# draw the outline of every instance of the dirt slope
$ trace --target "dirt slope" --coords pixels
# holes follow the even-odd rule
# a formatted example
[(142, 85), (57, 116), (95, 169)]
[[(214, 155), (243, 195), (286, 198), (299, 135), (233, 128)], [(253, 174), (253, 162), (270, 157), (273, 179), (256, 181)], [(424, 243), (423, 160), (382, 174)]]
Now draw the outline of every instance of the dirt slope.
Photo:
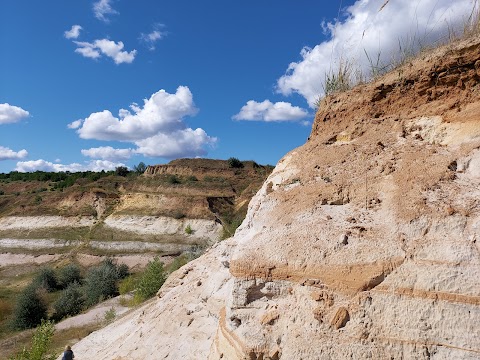
[(214, 248), (205, 256), (175, 273), (155, 301), (107, 328), (92, 334), (74, 346), (78, 359), (95, 357), (99, 359), (140, 359), (157, 354), (157, 358), (190, 359), (480, 359), (480, 39), (470, 39), (463, 42), (440, 48), (373, 82), (325, 99), (319, 108), (309, 141), (283, 158), (250, 203), (247, 217), (233, 239)]

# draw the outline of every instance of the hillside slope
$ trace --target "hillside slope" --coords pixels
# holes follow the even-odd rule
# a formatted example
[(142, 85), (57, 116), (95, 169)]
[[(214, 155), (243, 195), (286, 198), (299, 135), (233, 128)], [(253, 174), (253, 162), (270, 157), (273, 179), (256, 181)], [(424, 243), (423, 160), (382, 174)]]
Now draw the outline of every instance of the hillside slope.
[(78, 358), (119, 359), (143, 359), (147, 357), (186, 359), (480, 359), (480, 57), (480, 40), (471, 39), (438, 49), (373, 82), (327, 98), (321, 104), (308, 142), (283, 158), (250, 203), (247, 217), (232, 239), (219, 244), (203, 256), (174, 273), (155, 300), (106, 328), (88, 336), (73, 347)]
[[(11, 173), (9, 178), (3, 174), (0, 183), (0, 249), (52, 249), (58, 250), (81, 246), (84, 250), (103, 251), (114, 251), (122, 248), (126, 251), (143, 251), (178, 252), (192, 246), (209, 244), (234, 231), (245, 216), (248, 202), (274, 167), (259, 165), (251, 161), (243, 161), (238, 168), (230, 168), (228, 161), (204, 159), (179, 159), (165, 165), (150, 166), (142, 176), (118, 176), (101, 173), (86, 173), (66, 185), (69, 180), (48, 179), (53, 175), (47, 173), (31, 174), (40, 180), (25, 181), (23, 174)], [(130, 242), (141, 243), (139, 247)]]

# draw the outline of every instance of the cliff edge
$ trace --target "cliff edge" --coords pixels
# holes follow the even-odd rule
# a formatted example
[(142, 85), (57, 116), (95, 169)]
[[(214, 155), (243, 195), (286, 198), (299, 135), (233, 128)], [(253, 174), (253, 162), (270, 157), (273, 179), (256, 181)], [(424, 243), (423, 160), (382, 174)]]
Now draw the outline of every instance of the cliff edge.
[(143, 359), (148, 357), (174, 359), (470, 359), (480, 359), (480, 127), (480, 39), (469, 40), (436, 49), (375, 81), (324, 99), (317, 113), (310, 138), (305, 145), (287, 154), (279, 163), (250, 203), (246, 219), (233, 238), (214, 246), (203, 256), (175, 272), (160, 291), (157, 298), (104, 329), (92, 334), (73, 347), (78, 359)]

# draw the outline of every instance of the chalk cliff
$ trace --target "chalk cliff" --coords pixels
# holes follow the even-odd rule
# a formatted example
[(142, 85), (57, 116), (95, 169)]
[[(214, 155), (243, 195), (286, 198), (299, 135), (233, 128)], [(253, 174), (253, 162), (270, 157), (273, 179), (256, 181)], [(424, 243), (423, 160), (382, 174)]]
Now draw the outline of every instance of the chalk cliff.
[(175, 272), (160, 291), (157, 298), (104, 329), (92, 334), (73, 347), (78, 358), (117, 359), (368, 359), (480, 359), (480, 40), (471, 39), (434, 50), (373, 82), (324, 99), (318, 110), (310, 137), (306, 143), (283, 158), (250, 203), (246, 219), (233, 238), (215, 245), (203, 256)]

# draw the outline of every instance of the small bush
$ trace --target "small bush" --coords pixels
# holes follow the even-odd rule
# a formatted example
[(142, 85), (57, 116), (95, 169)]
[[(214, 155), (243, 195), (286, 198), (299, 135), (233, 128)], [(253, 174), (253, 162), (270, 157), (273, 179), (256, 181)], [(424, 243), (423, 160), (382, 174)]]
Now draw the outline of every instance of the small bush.
[(145, 269), (144, 273), (139, 280), (138, 284), (136, 288), (135, 297), (140, 299), (145, 300), (155, 295), (164, 283), (166, 279), (166, 274), (162, 264), (157, 256), (154, 260), (150, 261)]
[(75, 282), (70, 284), (67, 288), (63, 290), (60, 296), (53, 305), (54, 311), (54, 319), (58, 321), (68, 316), (72, 316), (77, 314), (81, 312), (84, 306), (85, 300), (81, 291), (80, 285)]
[(197, 182), (198, 180), (199, 179), (195, 176), (192, 175), (187, 177), (187, 181), (192, 182)]
[(181, 182), (179, 178), (175, 175), (168, 175), (167, 179), (167, 183), (174, 185), (176, 184), (180, 184)]
[(82, 281), (82, 278), (80, 268), (75, 264), (70, 264), (60, 269), (58, 273), (58, 285), (62, 288), (67, 288), (70, 284), (75, 283), (79, 283), (79, 285)]
[(0, 196), (5, 194), (4, 190), (0, 190)]
[(191, 227), (190, 225), (187, 225), (184, 230), (186, 234), (190, 235), (194, 233), (194, 231)]
[(57, 279), (55, 273), (53, 269), (49, 267), (43, 267), (34, 279), (33, 284), (38, 287), (42, 287), (44, 289), (48, 292), (52, 292), (56, 290), (57, 288)]
[(47, 307), (41, 296), (39, 295), (38, 288), (35, 284), (31, 284), (21, 293), (18, 299), (13, 313), (12, 326), (14, 329), (21, 330), (32, 328), (41, 323), (41, 320), (47, 318)]
[(243, 168), (244, 166), (242, 162), (237, 158), (233, 157), (231, 157), (227, 160), (230, 168)]
[(134, 277), (133, 276), (129, 276), (125, 278), (119, 283), (119, 293), (120, 295), (124, 295), (134, 290), (136, 285), (136, 281)]
[(9, 360), (54, 360), (57, 356), (50, 354), (48, 354), (52, 339), (55, 329), (53, 322), (49, 321), (42, 321), (41, 325), (37, 328), (32, 338), (32, 344), (30, 349), (28, 351), (25, 347), (22, 352), (15, 356), (10, 358)]
[(120, 264), (117, 268), (118, 275), (118, 279), (123, 279), (127, 277), (130, 274), (128, 265), (124, 264)]
[(116, 311), (114, 307), (111, 307), (110, 309), (105, 312), (104, 317), (105, 322), (108, 324), (112, 322), (113, 322), (116, 317)]

